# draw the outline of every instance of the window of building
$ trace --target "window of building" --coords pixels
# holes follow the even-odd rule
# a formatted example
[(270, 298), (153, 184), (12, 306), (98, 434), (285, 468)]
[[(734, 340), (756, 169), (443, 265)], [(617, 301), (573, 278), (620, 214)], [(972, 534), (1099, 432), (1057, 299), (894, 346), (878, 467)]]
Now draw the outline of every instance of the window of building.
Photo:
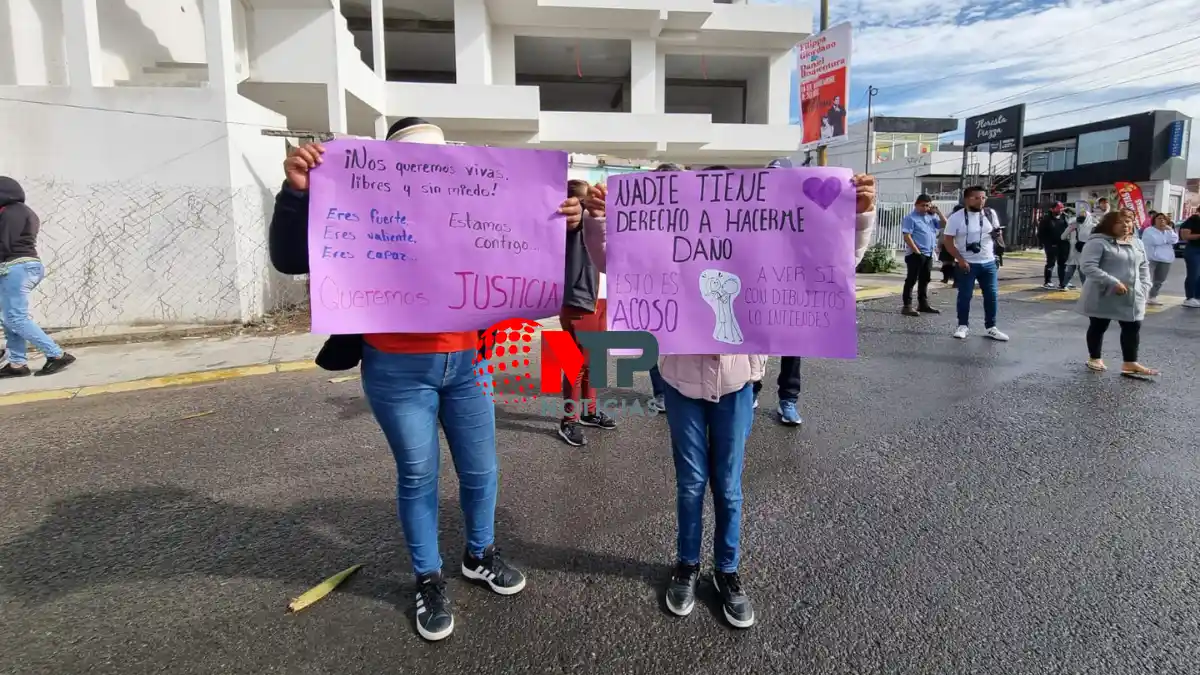
[(939, 138), (937, 134), (922, 134), (888, 133), (875, 133), (875, 148), (876, 162), (883, 162), (893, 159), (899, 159), (918, 156), (936, 150), (938, 146)]
[(921, 181), (921, 192), (930, 196), (937, 200), (957, 199), (961, 181), (953, 179), (944, 180), (940, 179), (925, 179)]
[(1077, 164), (1082, 165), (1128, 159), (1128, 151), (1130, 128), (1124, 127), (1083, 134), (1078, 137)]

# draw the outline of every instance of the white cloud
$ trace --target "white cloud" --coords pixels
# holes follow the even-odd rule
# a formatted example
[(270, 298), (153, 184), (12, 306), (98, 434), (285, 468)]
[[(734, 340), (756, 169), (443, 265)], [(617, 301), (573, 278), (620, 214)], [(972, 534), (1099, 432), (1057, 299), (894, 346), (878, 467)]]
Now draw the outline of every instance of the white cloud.
[[(851, 87), (854, 117), (865, 117), (865, 89), (869, 84), (880, 89), (874, 107), (878, 114), (961, 118), (1025, 102), (1029, 133), (1059, 128), (1155, 109), (1174, 109), (1200, 119), (1200, 2), (1193, 0), (872, 0), (833, 1), (833, 23), (848, 19), (856, 25)], [(1193, 124), (1189, 175), (1200, 176), (1200, 122)]]

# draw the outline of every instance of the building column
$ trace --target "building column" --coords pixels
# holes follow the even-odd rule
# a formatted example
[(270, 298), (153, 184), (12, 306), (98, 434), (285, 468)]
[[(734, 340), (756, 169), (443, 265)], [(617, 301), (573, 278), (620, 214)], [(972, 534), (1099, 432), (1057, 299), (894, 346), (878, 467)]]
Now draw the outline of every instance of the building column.
[(209, 87), (218, 93), (227, 104), (237, 96), (237, 60), (235, 46), (231, 0), (204, 0), (203, 5), (206, 57), (208, 64)]
[(375, 128), (375, 138), (379, 140), (386, 140), (386, 137), (389, 126), (387, 115), (380, 115), (376, 117), (374, 126)]
[(454, 17), (456, 60), (456, 84), (492, 84), (491, 26), (484, 0), (454, 0)]
[[(797, 56), (794, 48), (769, 57), (768, 72), (769, 79), (766, 123), (773, 125), (787, 125), (789, 121), (792, 92), (792, 71)], [(797, 98), (800, 92), (796, 92)]]
[(96, 0), (62, 0), (63, 23), (69, 81), (70, 86), (83, 87), (104, 86)]
[(492, 84), (499, 85), (515, 85), (515, 34), (510, 30), (498, 27), (491, 30), (491, 48)]
[(630, 112), (636, 114), (662, 114), (665, 110), (665, 92), (660, 93), (660, 89), (665, 89), (665, 58), (659, 59), (657, 43), (652, 37), (631, 39), (631, 79)]
[(374, 73), (382, 80), (387, 81), (386, 58), (386, 48), (383, 0), (371, 0), (371, 18), (372, 46)]

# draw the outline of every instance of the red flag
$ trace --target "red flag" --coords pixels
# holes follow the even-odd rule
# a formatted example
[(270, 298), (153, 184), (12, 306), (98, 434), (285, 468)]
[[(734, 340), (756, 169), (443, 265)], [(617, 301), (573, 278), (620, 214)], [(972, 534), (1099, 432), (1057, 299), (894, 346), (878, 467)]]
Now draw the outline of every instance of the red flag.
[(1117, 192), (1119, 207), (1134, 212), (1139, 229), (1146, 227), (1148, 217), (1142, 192), (1137, 184), (1126, 182), (1116, 182), (1115, 187)]

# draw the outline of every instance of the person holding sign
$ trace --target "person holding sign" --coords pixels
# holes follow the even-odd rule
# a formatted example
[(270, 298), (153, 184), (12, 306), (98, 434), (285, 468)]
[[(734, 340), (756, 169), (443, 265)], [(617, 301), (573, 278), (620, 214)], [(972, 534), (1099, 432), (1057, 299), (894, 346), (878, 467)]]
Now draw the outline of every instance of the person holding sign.
[[(603, 272), (598, 271), (589, 254), (584, 228), (576, 227), (568, 231), (566, 242), (566, 256), (563, 306), (560, 316), (560, 325), (579, 344), (576, 337), (577, 331), (602, 331), (606, 329), (606, 278)], [(586, 357), (579, 374), (573, 381), (564, 375), (563, 393), (565, 412), (559, 426), (559, 436), (569, 445), (578, 447), (588, 444), (581, 428), (616, 429), (617, 422), (597, 407), (597, 392), (591, 385), (590, 369)], [(568, 184), (568, 196), (582, 201), (588, 196), (589, 184), (581, 180), (570, 180)]]
[[(318, 356), (318, 364), (328, 369), (350, 369), (360, 362), (363, 391), (391, 449), (397, 468), (398, 513), (416, 577), (415, 616), (419, 634), (429, 641), (447, 638), (454, 628), (438, 544), (438, 501), (439, 445), (437, 429), (440, 420), (458, 474), (466, 540), (460, 567), (465, 578), (482, 583), (500, 595), (513, 595), (525, 588), (525, 575), (500, 557), (493, 543), (498, 479), (494, 406), (485, 390), (491, 377), (479, 374), (475, 365), (477, 330), (445, 333), (385, 333), (333, 336)], [(292, 151), (284, 164), (286, 180), (278, 195), (269, 233), (272, 266), (284, 274), (309, 273), (309, 202), (310, 172), (320, 170), (325, 149), (319, 144), (309, 144)], [(444, 144), (443, 130), (418, 118), (405, 118), (392, 125), (386, 140), (405, 143)], [(577, 199), (566, 199), (559, 209), (569, 228), (579, 227), (582, 209)]]
[[(672, 569), (665, 599), (668, 609), (675, 615), (686, 616), (694, 609), (696, 588), (700, 574), (704, 493), (711, 488), (715, 514), (713, 582), (721, 600), (725, 619), (736, 628), (749, 628), (755, 623), (755, 609), (739, 575), (743, 469), (746, 443), (753, 420), (753, 382), (762, 378), (768, 356), (753, 354), (671, 354), (660, 356), (659, 365), (665, 388), (667, 414), (677, 486), (677, 559)], [(849, 180), (855, 188), (854, 203), (857, 215), (854, 235), (855, 265), (860, 262), (871, 239), (875, 217), (875, 179), (869, 175), (858, 175)], [(609, 205), (607, 190), (594, 187), (586, 201), (585, 231), (598, 239), (608, 233), (605, 216)], [(700, 280), (710, 295), (732, 295), (731, 277), (710, 274)], [(606, 240), (588, 248), (594, 256), (607, 256)], [(840, 184), (825, 189), (840, 193)], [(731, 345), (736, 336), (724, 335)]]
[(957, 312), (958, 326), (952, 336), (962, 340), (968, 336), (970, 305), (977, 280), (983, 295), (986, 337), (999, 341), (1008, 341), (1009, 337), (995, 326), (998, 309), (998, 271), (994, 247), (1001, 234), (997, 216), (993, 210), (985, 207), (986, 193), (983, 187), (975, 186), (964, 190), (964, 208), (951, 215), (943, 233), (943, 245), (954, 258), (957, 266)]

